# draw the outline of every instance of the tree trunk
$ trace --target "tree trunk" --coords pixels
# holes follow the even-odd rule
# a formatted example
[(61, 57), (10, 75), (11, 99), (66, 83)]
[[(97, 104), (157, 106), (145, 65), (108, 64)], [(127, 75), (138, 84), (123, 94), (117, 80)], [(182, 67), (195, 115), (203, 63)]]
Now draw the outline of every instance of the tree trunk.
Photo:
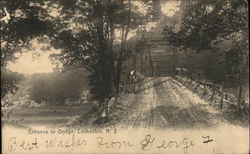
[[(106, 114), (106, 119), (108, 119), (108, 101), (110, 96), (112, 92), (112, 84), (111, 86), (112, 78), (112, 66), (111, 66), (113, 62), (112, 61), (112, 55), (109, 47), (110, 47), (106, 40), (105, 39), (104, 34), (103, 23), (103, 19), (101, 19), (97, 25), (96, 24), (97, 30), (98, 40), (99, 50), (101, 54), (99, 55), (101, 55), (98, 62), (99, 62), (100, 68), (98, 71), (99, 73), (100, 79), (102, 83), (102, 87), (99, 88), (105, 88), (105, 92), (101, 94), (103, 98), (101, 100), (103, 101), (105, 116)], [(101, 13), (100, 16), (101, 17), (102, 17)]]
[[(121, 77), (122, 70), (123, 60), (123, 54), (125, 50), (125, 45), (129, 31), (130, 25), (131, 20), (130, 22), (131, 7), (130, 9), (131, 0), (129, 0), (128, 4), (129, 8), (129, 11), (127, 21), (127, 25), (124, 24), (123, 26), (121, 40), (121, 49), (120, 54), (118, 60), (117, 68), (117, 72), (116, 77), (117, 75), (116, 82), (116, 88), (118, 92), (116, 93), (119, 93), (119, 89)], [(124, 5), (123, 11), (126, 11)], [(126, 30), (125, 28), (126, 26)], [(123, 1), (122, 2), (123, 4)]]

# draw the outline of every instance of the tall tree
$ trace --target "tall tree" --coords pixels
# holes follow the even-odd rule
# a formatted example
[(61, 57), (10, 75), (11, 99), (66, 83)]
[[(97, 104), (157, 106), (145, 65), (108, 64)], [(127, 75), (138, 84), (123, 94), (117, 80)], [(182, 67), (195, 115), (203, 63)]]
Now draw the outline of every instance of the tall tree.
[[(94, 95), (94, 98), (103, 103), (113, 96), (118, 94), (120, 81), (122, 72), (124, 56), (126, 41), (130, 30), (135, 28), (151, 19), (148, 18), (140, 12), (134, 2), (121, 0), (94, 0), (74, 1), (68, 4), (66, 0), (61, 1), (56, 1), (61, 14), (59, 18), (60, 21), (58, 25), (63, 28), (59, 31), (53, 42), (55, 46), (62, 49), (62, 53), (53, 56), (61, 60), (66, 68), (73, 65), (84, 67), (90, 71), (91, 73), (90, 77), (91, 91)], [(153, 8), (152, 2), (146, 1), (141, 3)], [(120, 46), (118, 51), (114, 50), (114, 46)], [(117, 35), (117, 33), (121, 33), (121, 35)]]

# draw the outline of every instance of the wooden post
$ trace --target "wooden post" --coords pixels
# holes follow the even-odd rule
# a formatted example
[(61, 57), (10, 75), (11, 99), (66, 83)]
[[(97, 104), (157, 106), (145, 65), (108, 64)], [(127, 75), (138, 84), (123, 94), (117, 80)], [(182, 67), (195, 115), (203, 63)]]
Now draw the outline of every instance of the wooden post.
[(225, 93), (225, 100), (228, 100), (228, 93)]
[(143, 52), (141, 50), (141, 72), (143, 75)]
[(245, 102), (245, 98), (243, 98), (242, 103), (244, 106), (244, 113), (247, 113), (248, 112), (247, 108), (247, 104)]
[(211, 102), (213, 102), (215, 93), (215, 82), (213, 80), (213, 87), (212, 91), (213, 90), (212, 95), (210, 101)]
[(220, 107), (221, 110), (223, 107), (223, 100), (225, 95), (223, 91), (224, 84), (222, 80), (221, 94)]
[(189, 86), (192, 86), (193, 79), (192, 78), (192, 73), (190, 71), (190, 79), (191, 81)]
[(183, 67), (181, 67), (181, 76), (183, 79)]
[(237, 105), (239, 113), (241, 110), (241, 105), (242, 101), (241, 103), (242, 99), (242, 86), (239, 87), (238, 96), (238, 100)]
[(176, 49), (174, 49), (173, 52), (173, 76), (177, 75), (176, 74), (175, 70), (176, 68)]
[(156, 75), (156, 70), (157, 64), (158, 63), (154, 62), (153, 71), (153, 77), (157, 76)]
[(200, 81), (198, 81), (198, 83), (194, 90), (195, 93), (200, 85)]
[(145, 68), (144, 66), (145, 72), (145, 76), (148, 76), (148, 53), (146, 51), (145, 55), (144, 60), (145, 58), (144, 62)]
[(154, 68), (152, 60), (151, 49), (149, 49), (149, 59), (151, 72), (151, 75), (153, 78), (154, 74), (154, 69), (153, 66)]
[(133, 70), (136, 70), (137, 60), (137, 54), (135, 52), (133, 62)]
[(185, 83), (184, 81), (184, 85), (188, 82), (188, 78), (187, 76)]
[(207, 93), (206, 84), (202, 83), (202, 84), (204, 87), (203, 92), (201, 98), (203, 98)]
[(105, 103), (105, 110), (106, 114), (105, 112), (107, 119), (109, 117), (109, 113), (108, 106), (109, 100), (110, 99), (106, 98)]

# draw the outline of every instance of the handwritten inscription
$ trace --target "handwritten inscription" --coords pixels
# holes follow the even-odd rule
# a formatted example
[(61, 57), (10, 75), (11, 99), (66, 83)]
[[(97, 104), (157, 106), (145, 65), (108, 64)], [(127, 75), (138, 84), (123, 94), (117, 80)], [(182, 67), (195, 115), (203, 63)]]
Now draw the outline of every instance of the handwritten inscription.
[(204, 143), (208, 143), (213, 141), (213, 139), (210, 139), (210, 136), (204, 136), (206, 137), (203, 136), (201, 137), (206, 139), (206, 140), (202, 142)]
[(120, 148), (118, 149), (125, 147), (132, 147), (134, 144), (131, 142), (122, 140), (120, 141), (105, 141), (103, 137), (98, 137), (96, 138), (97, 142), (97, 146), (100, 148)]
[[(96, 148), (105, 149), (114, 149), (135, 148), (140, 149), (143, 151), (147, 151), (166, 150), (170, 149), (175, 150), (182, 151), (185, 153), (189, 152), (191, 147), (195, 147), (195, 141), (187, 137), (178, 140), (157, 138), (149, 134), (145, 135), (140, 139), (136, 141), (128, 140), (122, 138), (114, 139), (110, 140), (110, 138), (99, 136), (93, 138), (94, 140), (89, 141), (81, 136), (75, 136), (74, 134), (65, 140), (58, 137), (51, 138), (47, 139), (43, 139), (36, 137), (28, 140), (18, 139), (14, 137), (9, 138), (8, 147), (9, 152), (20, 150), (29, 151), (34, 151), (40, 148), (42, 149), (47, 148), (47, 149), (56, 148), (74, 148), (86, 146), (91, 145), (91, 147), (96, 146)], [(207, 135), (206, 137), (202, 136), (202, 138), (206, 138), (206, 140), (200, 143), (207, 143), (213, 141)]]
[(45, 147), (48, 148), (57, 148), (55, 147), (61, 148), (74, 147), (78, 147), (83, 145), (87, 145), (87, 141), (84, 139), (77, 139), (76, 140), (75, 135), (72, 135), (71, 139), (70, 141), (60, 140), (56, 139), (56, 138), (48, 140), (45, 140)]
[(70, 140), (63, 140), (55, 138), (51, 139), (47, 139), (43, 141), (38, 142), (38, 140), (35, 136), (34, 141), (30, 141), (22, 140), (19, 142), (17, 141), (16, 137), (11, 137), (8, 144), (8, 149), (10, 152), (14, 151), (18, 148), (20, 148), (22, 150), (29, 151), (37, 149), (41, 146), (44, 148), (64, 148), (75, 147), (79, 147), (85, 145), (87, 145), (87, 141), (84, 139), (76, 139), (74, 134), (71, 138)]
[(141, 149), (147, 151), (151, 149), (153, 144), (155, 140), (155, 137), (151, 137), (151, 135), (146, 135), (145, 137), (141, 142)]
[(11, 137), (8, 144), (8, 149), (11, 153), (11, 151), (15, 151), (17, 148), (16, 137)]
[[(158, 146), (157, 144), (156, 148), (161, 149), (180, 148), (182, 148), (184, 151), (185, 154), (187, 152), (189, 147), (191, 147), (195, 145), (193, 140), (191, 140), (188, 138), (184, 137), (183, 140), (179, 141), (172, 140), (166, 141), (168, 140), (162, 140), (162, 141)], [(153, 137), (149, 134), (150, 135), (146, 135), (144, 139), (142, 140), (141, 145), (141, 149), (147, 151), (151, 150), (151, 148), (152, 148), (155, 141), (155, 137)]]

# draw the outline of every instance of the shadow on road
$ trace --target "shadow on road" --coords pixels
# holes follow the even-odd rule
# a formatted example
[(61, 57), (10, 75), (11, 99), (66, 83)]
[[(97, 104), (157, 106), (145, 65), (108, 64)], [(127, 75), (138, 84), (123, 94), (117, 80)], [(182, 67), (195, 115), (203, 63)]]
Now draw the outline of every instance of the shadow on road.
[(168, 81), (172, 79), (170, 78), (167, 79), (160, 81), (155, 80), (158, 82), (153, 82), (153, 85), (147, 87), (143, 87), (137, 90), (136, 89), (134, 93), (137, 94), (147, 89), (156, 87), (157, 86), (164, 84), (163, 83)]
[(148, 114), (152, 115), (156, 113), (158, 113), (163, 118), (164, 122), (158, 122), (156, 123), (156, 127), (163, 128), (210, 128), (215, 126), (215, 124), (213, 120), (213, 116), (207, 111), (203, 109), (201, 105), (196, 105), (191, 107), (185, 108), (181, 108), (177, 106), (173, 105), (170, 105), (166, 106), (158, 106), (154, 108), (151, 109)]
[(238, 109), (233, 108), (231, 109), (225, 109), (221, 111), (222, 113), (223, 118), (229, 123), (233, 125), (239, 125), (237, 126), (247, 127), (248, 129), (249, 125), (249, 114), (247, 113), (242, 112), (240, 113), (236, 110)]

